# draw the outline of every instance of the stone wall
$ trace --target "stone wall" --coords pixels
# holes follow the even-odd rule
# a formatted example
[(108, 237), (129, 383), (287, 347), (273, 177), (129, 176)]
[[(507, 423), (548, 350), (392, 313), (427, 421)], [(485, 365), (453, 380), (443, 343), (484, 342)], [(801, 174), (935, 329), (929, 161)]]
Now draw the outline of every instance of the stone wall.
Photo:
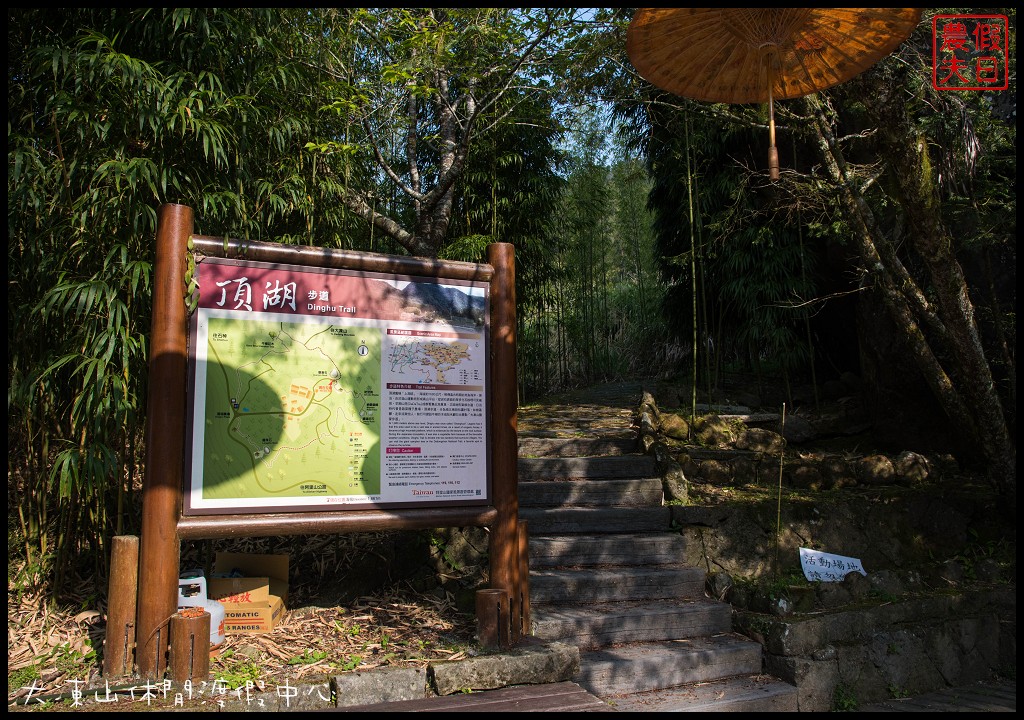
[(765, 651), (765, 671), (797, 686), (799, 712), (851, 709), (863, 703), (892, 699), (989, 678), (1016, 665), (1015, 628), (1015, 589), (1005, 588), (916, 598), (874, 606), (784, 618), (738, 610), (734, 624), (737, 631), (762, 641)]
[[(687, 539), (683, 562), (707, 570), (709, 595), (733, 604), (735, 630), (763, 643), (766, 672), (798, 686), (799, 711), (849, 710), (861, 704), (928, 692), (999, 675), (1015, 676), (1015, 519), (986, 484), (958, 472), (955, 463), (915, 463), (907, 452), (896, 456), (891, 473), (867, 472), (882, 456), (870, 454), (860, 459), (789, 450), (755, 447), (716, 437), (680, 449), (681, 438), (701, 437), (697, 418), (692, 428), (678, 415), (660, 413), (652, 397), (646, 393), (638, 412), (643, 448), (658, 460), (674, 527)], [(801, 547), (860, 559), (867, 574), (851, 573), (840, 583), (808, 583), (798, 560)], [(734, 422), (706, 428), (747, 438), (752, 433)]]

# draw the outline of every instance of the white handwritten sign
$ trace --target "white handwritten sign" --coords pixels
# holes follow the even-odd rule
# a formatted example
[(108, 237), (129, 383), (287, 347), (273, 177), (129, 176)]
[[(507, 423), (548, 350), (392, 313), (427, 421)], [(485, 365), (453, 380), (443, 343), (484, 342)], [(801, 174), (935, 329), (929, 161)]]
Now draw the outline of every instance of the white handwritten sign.
[(800, 559), (805, 576), (808, 581), (841, 582), (849, 572), (857, 572), (867, 576), (859, 559), (821, 552), (800, 547)]

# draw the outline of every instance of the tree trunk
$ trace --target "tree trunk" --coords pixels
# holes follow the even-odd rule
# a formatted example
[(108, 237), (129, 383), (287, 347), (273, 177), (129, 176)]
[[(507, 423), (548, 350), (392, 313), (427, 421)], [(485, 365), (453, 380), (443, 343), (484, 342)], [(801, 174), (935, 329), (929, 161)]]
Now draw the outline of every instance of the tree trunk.
[(915, 361), (950, 420), (971, 446), (977, 448), (996, 489), (1015, 500), (1015, 450), (974, 319), (974, 313), (963, 272), (954, 254), (952, 239), (943, 223), (937, 189), (928, 160), (926, 143), (914, 133), (902, 102), (865, 92), (863, 96), (877, 123), (900, 193), (901, 208), (907, 219), (904, 230), (926, 266), (937, 300), (937, 307), (930, 306), (925, 295), (895, 254), (894, 243), (878, 224), (858, 182), (849, 169), (820, 102), (813, 98), (807, 99), (816, 119), (817, 142), (827, 170), (836, 184), (867, 277), (880, 291), (891, 317), (903, 334)]
[(1011, 441), (1002, 406), (982, 344), (963, 272), (953, 250), (953, 238), (943, 222), (937, 183), (928, 157), (927, 138), (916, 135), (902, 104), (889, 97), (875, 103), (875, 96), (865, 104), (879, 127), (888, 159), (893, 165), (902, 207), (908, 219), (907, 232), (914, 248), (925, 262), (958, 366), (958, 386), (973, 411), (980, 448), (1001, 491), (1008, 491), (1015, 483), (1015, 449)]

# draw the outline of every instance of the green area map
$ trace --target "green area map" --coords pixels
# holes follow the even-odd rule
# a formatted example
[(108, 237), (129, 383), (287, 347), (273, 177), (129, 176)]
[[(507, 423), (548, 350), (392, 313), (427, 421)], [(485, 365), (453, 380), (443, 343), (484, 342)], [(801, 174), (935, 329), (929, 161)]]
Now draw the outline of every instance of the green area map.
[(325, 325), (320, 317), (316, 323), (267, 322), (212, 317), (208, 319), (202, 497), (209, 500), (250, 498), (281, 499), (309, 496), (372, 496), (380, 494), (381, 332), (380, 328)]

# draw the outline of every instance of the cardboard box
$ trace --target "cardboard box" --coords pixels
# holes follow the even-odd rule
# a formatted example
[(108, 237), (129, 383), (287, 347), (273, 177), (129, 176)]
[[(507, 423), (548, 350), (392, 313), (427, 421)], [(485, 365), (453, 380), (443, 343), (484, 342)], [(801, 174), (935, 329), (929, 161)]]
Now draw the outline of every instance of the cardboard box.
[(225, 634), (256, 634), (270, 632), (282, 621), (286, 606), (288, 591), (288, 555), (229, 553), (217, 552), (208, 586), (209, 596), (223, 603), (225, 610)]

